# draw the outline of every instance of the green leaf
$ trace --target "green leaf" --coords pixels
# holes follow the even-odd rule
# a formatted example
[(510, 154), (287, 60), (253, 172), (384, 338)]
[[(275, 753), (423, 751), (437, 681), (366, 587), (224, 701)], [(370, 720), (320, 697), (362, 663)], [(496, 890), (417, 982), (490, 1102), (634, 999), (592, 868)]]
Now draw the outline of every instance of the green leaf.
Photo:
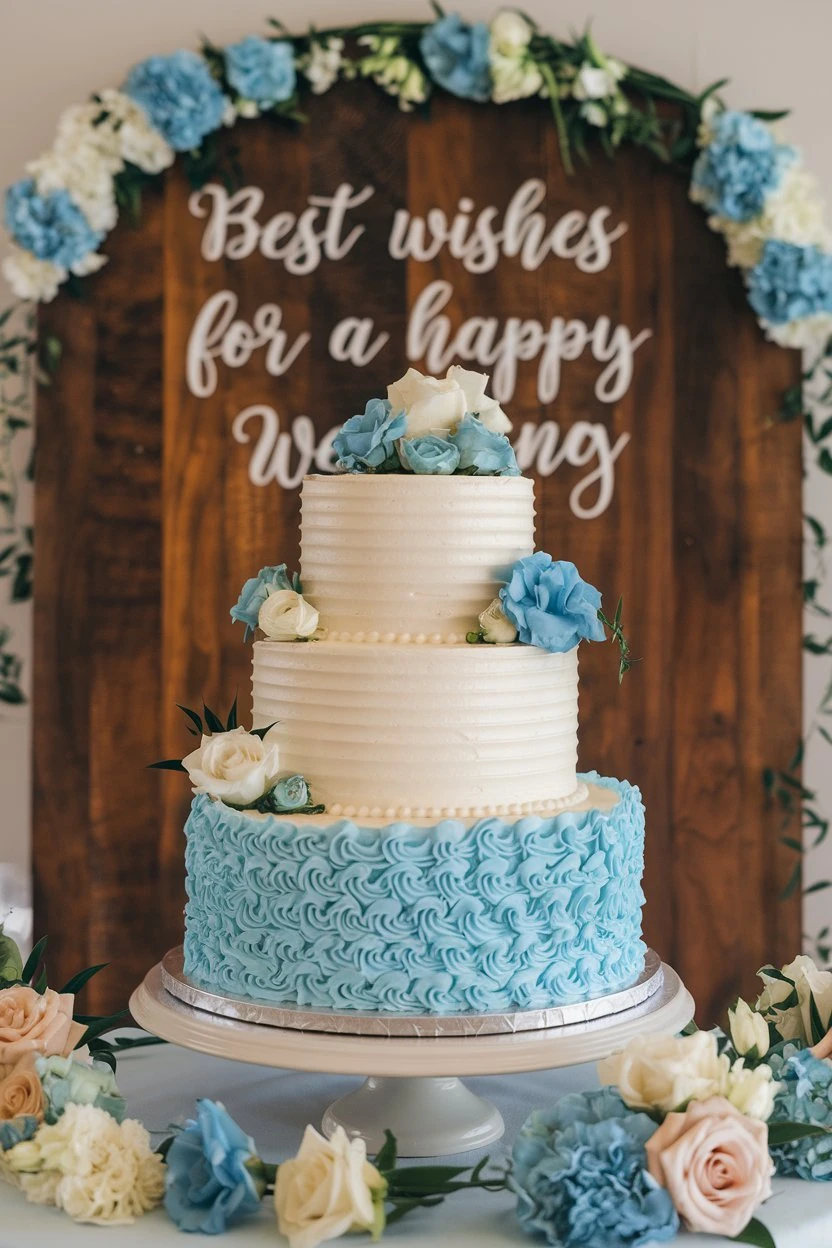
[(811, 1037), (812, 1044), (818, 1044), (825, 1036), (828, 1029), (822, 1022), (818, 1006), (814, 994), (810, 993), (809, 1000), (810, 1013)]
[(238, 727), (238, 697), (235, 693), (234, 701), (228, 715), (226, 725), (226, 731), (230, 731)]
[(791, 109), (784, 109), (782, 110), (751, 110), (751, 115), (760, 120), (769, 122), (773, 122), (784, 119), (790, 115)]
[(781, 843), (794, 851), (802, 854), (804, 850), (802, 843), (794, 838), (786, 836), (780, 838)]
[(817, 461), (818, 467), (825, 473), (832, 475), (832, 455), (827, 447), (823, 447), (820, 452)]
[(439, 1196), (418, 1198), (418, 1197), (394, 1201), (394, 1208), (386, 1215), (386, 1227), (393, 1225), (414, 1209), (435, 1207), (443, 1203), (445, 1197)]
[(830, 1133), (828, 1129), (818, 1125), (805, 1123), (778, 1122), (768, 1124), (768, 1139), (770, 1147), (781, 1145), (805, 1138), (822, 1136)]
[(108, 963), (93, 966), (79, 972), (71, 978), (60, 990), (61, 993), (67, 993), (75, 995), (97, 974), (108, 966)]
[(93, 1017), (85, 1016), (76, 1016), (76, 1020), (87, 1023), (87, 1030), (75, 1047), (79, 1048), (87, 1045), (93, 1040), (122, 1023), (125, 1018), (129, 1016), (129, 1011), (125, 1009), (114, 1015)]
[(156, 761), (148, 765), (148, 769), (159, 769), (183, 772), (187, 771), (181, 760), (173, 759)]
[(788, 900), (795, 892), (800, 884), (802, 871), (802, 865), (799, 860), (794, 866), (791, 874), (785, 886), (780, 895), (779, 900), (784, 901)]
[(826, 544), (827, 540), (826, 530), (819, 520), (812, 516), (807, 515), (805, 519), (811, 530), (816, 544), (819, 548), (823, 548)]
[(4, 934), (2, 924), (0, 924), (0, 982), (15, 982), (22, 979), (23, 963), (20, 951), (15, 941), (10, 937)]
[(203, 702), (203, 712), (206, 723), (211, 733), (223, 733), (225, 729), (221, 719)]
[(826, 890), (832, 887), (832, 881), (826, 880), (821, 880), (815, 882), (803, 890), (805, 896), (807, 895)]
[(26, 983), (30, 983), (43, 959), (48, 941), (48, 936), (44, 936), (34, 946), (23, 968), (21, 975), (21, 979)]
[(736, 1242), (753, 1245), (757, 1248), (776, 1248), (776, 1243), (767, 1227), (756, 1218), (752, 1218), (747, 1225), (737, 1236), (733, 1237)]
[(117, 1065), (116, 1057), (112, 1047), (108, 1042), (100, 1039), (93, 1039), (88, 1046), (90, 1053), (95, 1060), (103, 1062), (115, 1073)]
[(397, 1158), (397, 1141), (395, 1135), (388, 1129), (384, 1129), (385, 1140), (374, 1161), (376, 1168), (383, 1173), (393, 1170), (396, 1164)]
[(699, 1029), (693, 1018), (679, 1033), (683, 1036), (689, 1036), (697, 1033)]
[(39, 975), (32, 985), (37, 993), (42, 996), (46, 992), (48, 985), (47, 973), (45, 964), (44, 963)]
[(202, 735), (203, 731), (203, 723), (202, 719), (197, 712), (181, 704), (176, 704), (177, 708), (183, 711), (183, 712), (193, 723), (199, 735)]
[(279, 721), (275, 721), (275, 723), (269, 725), (261, 728), (251, 728), (251, 735), (257, 736), (259, 739), (263, 740), (265, 736)]

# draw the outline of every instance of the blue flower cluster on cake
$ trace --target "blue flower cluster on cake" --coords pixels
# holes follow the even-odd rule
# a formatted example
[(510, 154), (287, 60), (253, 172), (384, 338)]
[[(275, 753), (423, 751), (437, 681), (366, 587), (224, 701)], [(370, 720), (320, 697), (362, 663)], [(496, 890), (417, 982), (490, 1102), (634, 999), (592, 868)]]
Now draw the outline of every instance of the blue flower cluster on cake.
[(496, 400), (486, 393), (489, 376), (452, 365), (444, 378), (428, 377), (411, 367), (402, 378), (388, 387), (387, 399), (370, 398), (363, 412), (348, 419), (332, 443), (340, 470), (355, 473), (386, 473), (405, 472), (421, 475), (465, 475), (520, 476), (515, 454), (507, 435), (512, 425)]

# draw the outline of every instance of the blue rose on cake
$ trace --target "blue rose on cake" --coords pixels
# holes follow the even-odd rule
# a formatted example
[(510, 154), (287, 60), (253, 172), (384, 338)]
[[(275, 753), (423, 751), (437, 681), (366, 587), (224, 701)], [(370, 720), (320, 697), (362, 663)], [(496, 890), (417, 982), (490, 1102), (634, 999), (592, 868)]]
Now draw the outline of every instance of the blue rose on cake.
[(459, 452), (459, 471), (479, 475), (519, 476), (520, 472), (512, 446), (504, 434), (492, 432), (474, 415), (466, 414), (450, 440)]
[(350, 417), (333, 440), (333, 445), (340, 468), (353, 472), (372, 470), (382, 470), (392, 463), (398, 468), (396, 441), (405, 434), (406, 422), (403, 413), (392, 414), (392, 407), (389, 401), (375, 398), (367, 401), (364, 413)]
[(430, 434), (412, 439), (402, 439), (399, 445), (400, 460), (406, 469), (418, 475), (452, 475), (460, 465), (460, 454), (453, 442)]
[(505, 615), (517, 629), (520, 641), (556, 653), (568, 652), (583, 639), (594, 641), (605, 641), (605, 631), (598, 614), (601, 604), (601, 595), (596, 588), (582, 580), (574, 564), (567, 561), (554, 561), (550, 555), (538, 552), (518, 561), (513, 567), (509, 581), (500, 591), (500, 598)]

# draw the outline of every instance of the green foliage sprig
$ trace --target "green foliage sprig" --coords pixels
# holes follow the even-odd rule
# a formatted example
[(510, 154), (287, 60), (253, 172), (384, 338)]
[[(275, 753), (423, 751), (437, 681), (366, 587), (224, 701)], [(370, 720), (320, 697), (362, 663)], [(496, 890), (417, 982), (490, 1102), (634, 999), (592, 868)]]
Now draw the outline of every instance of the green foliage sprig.
[(623, 631), (622, 619), (623, 605), (623, 598), (619, 597), (615, 613), (611, 621), (599, 607), (597, 615), (601, 623), (610, 631), (611, 639), (618, 644), (620, 653), (619, 670), (619, 685), (623, 680), (624, 676), (638, 660), (631, 657), (629, 643)]

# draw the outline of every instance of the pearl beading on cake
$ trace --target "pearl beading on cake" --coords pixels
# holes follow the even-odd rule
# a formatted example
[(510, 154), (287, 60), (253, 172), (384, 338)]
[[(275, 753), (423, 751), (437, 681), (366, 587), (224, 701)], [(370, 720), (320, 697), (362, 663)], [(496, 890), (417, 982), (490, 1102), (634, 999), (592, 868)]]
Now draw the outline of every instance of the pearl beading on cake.
[(564, 797), (544, 801), (480, 806), (448, 807), (384, 807), (334, 803), (327, 808), (327, 813), (335, 817), (380, 819), (469, 818), (479, 818), (510, 815), (549, 814), (566, 810), (579, 806), (587, 799), (588, 793), (587, 785), (580, 783), (574, 792)]
[[(432, 644), (457, 645), (466, 643), (466, 635), (457, 633), (442, 634), (437, 632), (429, 634), (404, 632), (400, 633), (371, 631), (346, 632), (328, 630), (325, 637), (327, 641), (361, 644), (413, 644), (417, 645)], [(476, 626), (476, 620), (472, 624), (472, 631)]]

